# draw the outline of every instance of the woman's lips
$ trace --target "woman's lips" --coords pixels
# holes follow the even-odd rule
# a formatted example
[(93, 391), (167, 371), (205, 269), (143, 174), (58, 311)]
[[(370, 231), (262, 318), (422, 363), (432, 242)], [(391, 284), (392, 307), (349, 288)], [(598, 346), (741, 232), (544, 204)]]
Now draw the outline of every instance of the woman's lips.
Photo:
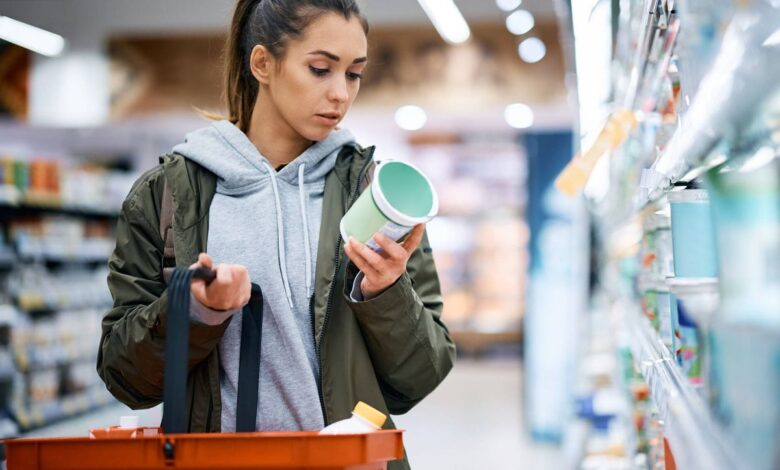
[(332, 126), (338, 125), (339, 120), (339, 116), (334, 114), (335, 115), (327, 114), (316, 114), (315, 117), (317, 121), (325, 125)]

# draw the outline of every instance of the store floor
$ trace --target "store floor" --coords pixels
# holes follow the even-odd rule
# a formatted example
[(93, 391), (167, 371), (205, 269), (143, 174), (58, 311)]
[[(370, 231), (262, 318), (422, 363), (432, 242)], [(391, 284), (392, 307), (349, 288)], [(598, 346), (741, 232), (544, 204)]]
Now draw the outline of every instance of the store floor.
[(395, 417), (396, 424), (406, 430), (404, 441), (413, 470), (465, 470), (512, 469), (557, 470), (565, 468), (563, 456), (557, 447), (532, 442), (526, 434), (522, 417), (521, 396), (521, 365), (518, 359), (471, 360), (460, 359), (451, 373), (441, 386), (407, 415)]
[[(517, 359), (472, 360), (462, 358), (442, 385), (408, 415), (395, 418), (397, 426), (406, 429), (405, 442), (413, 470), (470, 470), (507, 469), (556, 470), (564, 468), (563, 457), (556, 447), (530, 442), (523, 428), (521, 401), (521, 365)], [(85, 435), (87, 429), (117, 423), (120, 415), (134, 413), (122, 405), (115, 405), (96, 412), (31, 433), (31, 436), (50, 436)], [(161, 410), (156, 408), (142, 413), (141, 423), (145, 425), (159, 425)]]

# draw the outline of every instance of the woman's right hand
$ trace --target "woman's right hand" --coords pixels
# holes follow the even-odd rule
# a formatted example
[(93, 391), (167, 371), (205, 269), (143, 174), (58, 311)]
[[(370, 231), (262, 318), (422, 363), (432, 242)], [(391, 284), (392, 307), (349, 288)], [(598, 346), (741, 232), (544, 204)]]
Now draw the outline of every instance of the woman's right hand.
[(242, 308), (248, 303), (251, 293), (251, 285), (248, 272), (245, 266), (229, 264), (220, 264), (214, 267), (211, 257), (205, 253), (201, 253), (197, 261), (191, 268), (201, 267), (214, 270), (217, 276), (208, 286), (203, 279), (193, 279), (191, 286), (191, 291), (194, 297), (204, 305), (214, 310), (230, 311)]

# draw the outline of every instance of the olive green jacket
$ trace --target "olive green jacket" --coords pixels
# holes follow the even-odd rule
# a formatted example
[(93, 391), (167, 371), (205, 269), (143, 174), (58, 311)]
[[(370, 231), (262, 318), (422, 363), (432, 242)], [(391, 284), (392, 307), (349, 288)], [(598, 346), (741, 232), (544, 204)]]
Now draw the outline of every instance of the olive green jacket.
[[(360, 185), (372, 160), (373, 149), (344, 147), (326, 180), (311, 314), (321, 371), (320, 396), (326, 424), (348, 418), (356, 402), (362, 400), (389, 414), (404, 414), (439, 385), (453, 366), (456, 349), (441, 319), (442, 301), (438, 279), (427, 236), (410, 258), (405, 275), (378, 297), (364, 302), (351, 302), (348, 292), (358, 271), (344, 254), (338, 222), (357, 197)], [(162, 402), (167, 293), (162, 271), (164, 244), (159, 231), (162, 194), (166, 178), (173, 196), (173, 233), (176, 266), (187, 267), (196, 262), (198, 254), (206, 251), (210, 205), (216, 190), (216, 176), (177, 154), (161, 157), (161, 164), (138, 179), (124, 202), (118, 223), (116, 248), (109, 261), (108, 283), (115, 305), (104, 317), (97, 369), (111, 394), (133, 409), (150, 408)], [(214, 327), (191, 321), (186, 404), (189, 432), (220, 432), (221, 403), (217, 346), (229, 322)], [(409, 468), (405, 460), (391, 463), (390, 468)], [(395, 426), (389, 419), (386, 428)]]

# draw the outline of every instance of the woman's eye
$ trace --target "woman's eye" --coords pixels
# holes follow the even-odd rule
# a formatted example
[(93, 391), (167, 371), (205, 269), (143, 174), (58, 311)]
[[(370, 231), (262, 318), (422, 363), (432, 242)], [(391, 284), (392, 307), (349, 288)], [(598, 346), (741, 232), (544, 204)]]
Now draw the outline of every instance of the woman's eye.
[(317, 76), (325, 76), (329, 71), (329, 69), (318, 68), (313, 66), (309, 65), (309, 68), (312, 73)]
[(347, 75), (349, 80), (355, 81), (359, 80), (363, 78), (363, 75), (358, 73), (352, 72), (348, 72)]

